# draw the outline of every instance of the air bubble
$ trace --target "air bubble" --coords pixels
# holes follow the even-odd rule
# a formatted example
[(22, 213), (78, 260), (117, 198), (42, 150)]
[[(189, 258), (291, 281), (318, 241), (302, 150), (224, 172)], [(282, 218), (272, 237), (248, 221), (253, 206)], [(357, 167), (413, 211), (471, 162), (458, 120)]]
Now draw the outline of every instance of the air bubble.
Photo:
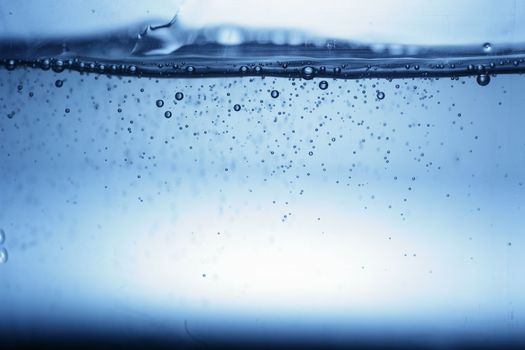
[(159, 98), (156, 102), (156, 106), (159, 108), (163, 107), (164, 103), (164, 101), (160, 99)]
[(193, 73), (195, 72), (195, 68), (192, 66), (188, 66), (186, 69), (187, 72), (189, 73)]
[(183, 99), (184, 98), (184, 94), (181, 92), (176, 92), (175, 97), (176, 100), (179, 101)]
[(376, 96), (378, 100), (383, 100), (385, 97), (385, 93), (381, 91), (377, 91)]
[(166, 119), (167, 118), (168, 119), (172, 117), (172, 112), (168, 110), (169, 111), (165, 111), (164, 115)]
[(9, 70), (14, 70), (16, 68), (16, 64), (15, 60), (11, 59), (9, 60), (7, 60), (6, 64), (6, 68)]
[(240, 72), (242, 73), (246, 73), (248, 71), (248, 67), (246, 66), (241, 66), (240, 68)]
[(319, 88), (322, 90), (326, 90), (328, 88), (328, 84), (327, 81), (324, 80), (319, 83)]
[(58, 89), (59, 88), (63, 86), (63, 80), (58, 79), (58, 80), (55, 81), (55, 85)]
[(58, 59), (53, 62), (53, 71), (57, 72), (58, 73), (62, 72), (65, 68), (64, 66), (64, 62), (62, 60)]
[(1, 249), (0, 247), (0, 264), (3, 264), (7, 262), (8, 260), (8, 253), (6, 249), (7, 248), (2, 247)]
[(303, 78), (308, 80), (313, 78), (314, 70), (314, 68), (309, 66), (305, 67), (304, 67), (302, 72), (303, 74)]
[(234, 110), (238, 112), (239, 110), (240, 112), (241, 106), (239, 104), (235, 104), (233, 108), (234, 108)]
[(488, 43), (484, 43), (482, 47), (483, 48), (483, 52), (486, 53), (490, 53), (492, 50), (492, 46), (491, 44), (487, 42)]
[(273, 98), (277, 98), (279, 96), (279, 92), (276, 90), (272, 90), (271, 93), (271, 97)]
[(476, 79), (477, 83), (481, 86), (485, 86), (489, 84), (490, 82), (490, 76), (487, 74), (479, 74)]
[(46, 70), (50, 69), (50, 67), (51, 63), (49, 59), (45, 58), (47, 59), (42, 59), (40, 62), (40, 68), (44, 70)]

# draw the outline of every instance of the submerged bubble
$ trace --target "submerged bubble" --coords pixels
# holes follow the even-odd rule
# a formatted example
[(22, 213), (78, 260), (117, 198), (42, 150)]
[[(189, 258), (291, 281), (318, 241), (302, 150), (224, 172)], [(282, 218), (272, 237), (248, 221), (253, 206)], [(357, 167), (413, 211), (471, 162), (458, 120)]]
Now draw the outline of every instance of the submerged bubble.
[(160, 108), (163, 107), (164, 103), (164, 101), (160, 99), (159, 98), (156, 102), (156, 106)]
[(172, 112), (168, 110), (169, 111), (165, 111), (164, 115), (166, 119), (167, 118), (168, 119), (172, 117)]
[(272, 90), (271, 93), (271, 97), (273, 98), (277, 98), (279, 96), (279, 92), (276, 90)]
[(63, 86), (63, 80), (58, 79), (58, 80), (55, 81), (55, 86), (59, 88)]
[(7, 262), (8, 260), (8, 253), (6, 249), (7, 248), (2, 247), (1, 249), (0, 247), (0, 264), (3, 264)]
[(181, 92), (176, 92), (175, 97), (176, 100), (179, 101), (183, 99), (184, 97), (183, 93)]
[(3, 244), (5, 241), (5, 231), (2, 229), (0, 229), (0, 244)]
[(484, 43), (482, 47), (483, 47), (483, 52), (486, 53), (490, 53), (492, 50), (492, 46), (491, 44), (487, 42), (488, 43)]
[(385, 98), (385, 93), (381, 91), (377, 91), (376, 96), (378, 100), (381, 100)]
[(319, 83), (319, 88), (322, 90), (326, 90), (328, 88), (328, 84), (327, 81), (324, 80)]
[(239, 104), (235, 104), (233, 108), (234, 108), (234, 110), (238, 112), (239, 110), (240, 112), (241, 106)]
[(481, 86), (485, 86), (489, 84), (490, 82), (490, 76), (487, 74), (479, 74), (476, 79), (477, 83)]

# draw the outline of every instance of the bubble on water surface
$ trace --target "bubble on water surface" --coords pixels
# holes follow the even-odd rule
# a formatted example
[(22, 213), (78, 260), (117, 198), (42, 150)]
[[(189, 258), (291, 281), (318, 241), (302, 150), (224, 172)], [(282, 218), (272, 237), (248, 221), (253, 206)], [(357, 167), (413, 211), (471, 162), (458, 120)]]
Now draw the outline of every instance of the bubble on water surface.
[(7, 262), (8, 260), (8, 253), (6, 248), (2, 247), (1, 249), (0, 247), (0, 264), (3, 264)]
[(314, 68), (309, 66), (305, 67), (304, 67), (302, 71), (304, 79), (309, 80), (313, 78), (314, 70)]

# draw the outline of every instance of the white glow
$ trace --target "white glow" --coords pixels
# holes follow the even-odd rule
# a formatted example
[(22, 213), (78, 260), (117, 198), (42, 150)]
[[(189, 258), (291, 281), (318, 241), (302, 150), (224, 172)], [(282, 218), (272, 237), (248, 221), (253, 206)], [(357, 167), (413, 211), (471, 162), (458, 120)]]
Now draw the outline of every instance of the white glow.
[[(431, 240), (409, 242), (406, 233), (396, 231), (386, 219), (357, 214), (347, 207), (346, 210), (328, 201), (296, 208), (293, 215), (284, 223), (278, 220), (279, 211), (252, 208), (239, 204), (228, 209), (216, 210), (221, 204), (208, 200), (191, 200), (186, 202), (177, 222), (166, 221), (159, 223), (155, 234), (139, 244), (142, 254), (137, 254), (135, 264), (137, 288), (149, 298), (157, 299), (165, 305), (182, 299), (191, 304), (203, 302), (233, 308), (257, 308), (327, 310), (348, 309), (370, 313), (379, 312), (399, 312), (408, 305), (420, 305), (426, 311), (437, 309), (442, 302), (449, 303), (452, 298), (461, 303), (475, 302), (478, 295), (471, 291), (479, 287), (480, 279), (469, 279), (469, 287), (462, 293), (447, 287), (452, 283), (458, 283), (467, 271), (462, 271), (453, 265), (462, 259), (461, 251), (447, 250), (439, 240), (451, 239), (441, 237)], [(419, 263), (412, 251), (424, 257), (424, 263)]]

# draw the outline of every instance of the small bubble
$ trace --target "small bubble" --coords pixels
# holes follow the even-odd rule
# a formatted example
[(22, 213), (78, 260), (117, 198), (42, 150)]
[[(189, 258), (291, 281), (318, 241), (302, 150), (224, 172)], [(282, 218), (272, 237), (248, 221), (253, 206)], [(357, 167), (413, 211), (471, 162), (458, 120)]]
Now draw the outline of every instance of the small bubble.
[(241, 106), (239, 104), (235, 104), (233, 108), (234, 108), (234, 110), (238, 112), (239, 110), (240, 112)]
[(195, 69), (193, 66), (188, 66), (186, 69), (187, 72), (190, 73), (194, 73)]
[(272, 90), (271, 93), (271, 97), (273, 98), (277, 98), (279, 95), (279, 91), (275, 90)]
[(3, 264), (7, 262), (8, 260), (8, 253), (6, 249), (7, 248), (2, 247), (1, 249), (0, 247), (0, 264)]
[(489, 84), (490, 82), (490, 76), (487, 74), (479, 74), (476, 79), (477, 83), (481, 86), (485, 86)]
[(70, 108), (65, 108), (65, 113), (70, 113)]
[(241, 66), (240, 68), (240, 72), (242, 73), (246, 73), (248, 71), (248, 67), (246, 66)]
[(55, 86), (59, 88), (63, 86), (63, 80), (58, 79), (58, 80), (55, 81)]
[(0, 245), (4, 243), (5, 241), (5, 231), (2, 229), (0, 229)]
[(378, 100), (383, 100), (385, 97), (385, 93), (381, 91), (377, 91), (376, 96)]
[(50, 60), (46, 58), (47, 59), (42, 59), (40, 62), (40, 68), (44, 70), (48, 70), (49, 69), (51, 64)]
[(328, 84), (327, 81), (324, 80), (319, 83), (319, 88), (322, 90), (326, 90), (328, 88)]
[(305, 67), (304, 67), (302, 71), (303, 75), (303, 78), (308, 80), (313, 78), (314, 70), (314, 68), (309, 66)]
[(160, 99), (159, 98), (156, 102), (156, 106), (159, 108), (163, 107), (164, 103), (164, 101)]
[(14, 70), (16, 67), (16, 61), (12, 59), (8, 60), (7, 60), (6, 64), (6, 68), (9, 70)]
[(183, 99), (184, 98), (184, 94), (181, 92), (176, 92), (175, 97), (176, 100), (179, 101)]
[(62, 60), (58, 59), (53, 62), (53, 71), (57, 72), (58, 73), (62, 72), (65, 68), (64, 66), (64, 62)]
[(132, 64), (129, 68), (129, 72), (131, 73), (135, 73), (137, 69), (137, 67), (133, 65)]
[(308, 152), (309, 156), (313, 156), (313, 151), (310, 151)]
[(169, 111), (165, 111), (164, 115), (166, 119), (167, 118), (168, 119), (172, 117), (172, 112), (168, 110)]
[(492, 46), (491, 44), (487, 42), (488, 43), (484, 43), (482, 47), (483, 48), (483, 52), (486, 53), (490, 53), (492, 50)]

